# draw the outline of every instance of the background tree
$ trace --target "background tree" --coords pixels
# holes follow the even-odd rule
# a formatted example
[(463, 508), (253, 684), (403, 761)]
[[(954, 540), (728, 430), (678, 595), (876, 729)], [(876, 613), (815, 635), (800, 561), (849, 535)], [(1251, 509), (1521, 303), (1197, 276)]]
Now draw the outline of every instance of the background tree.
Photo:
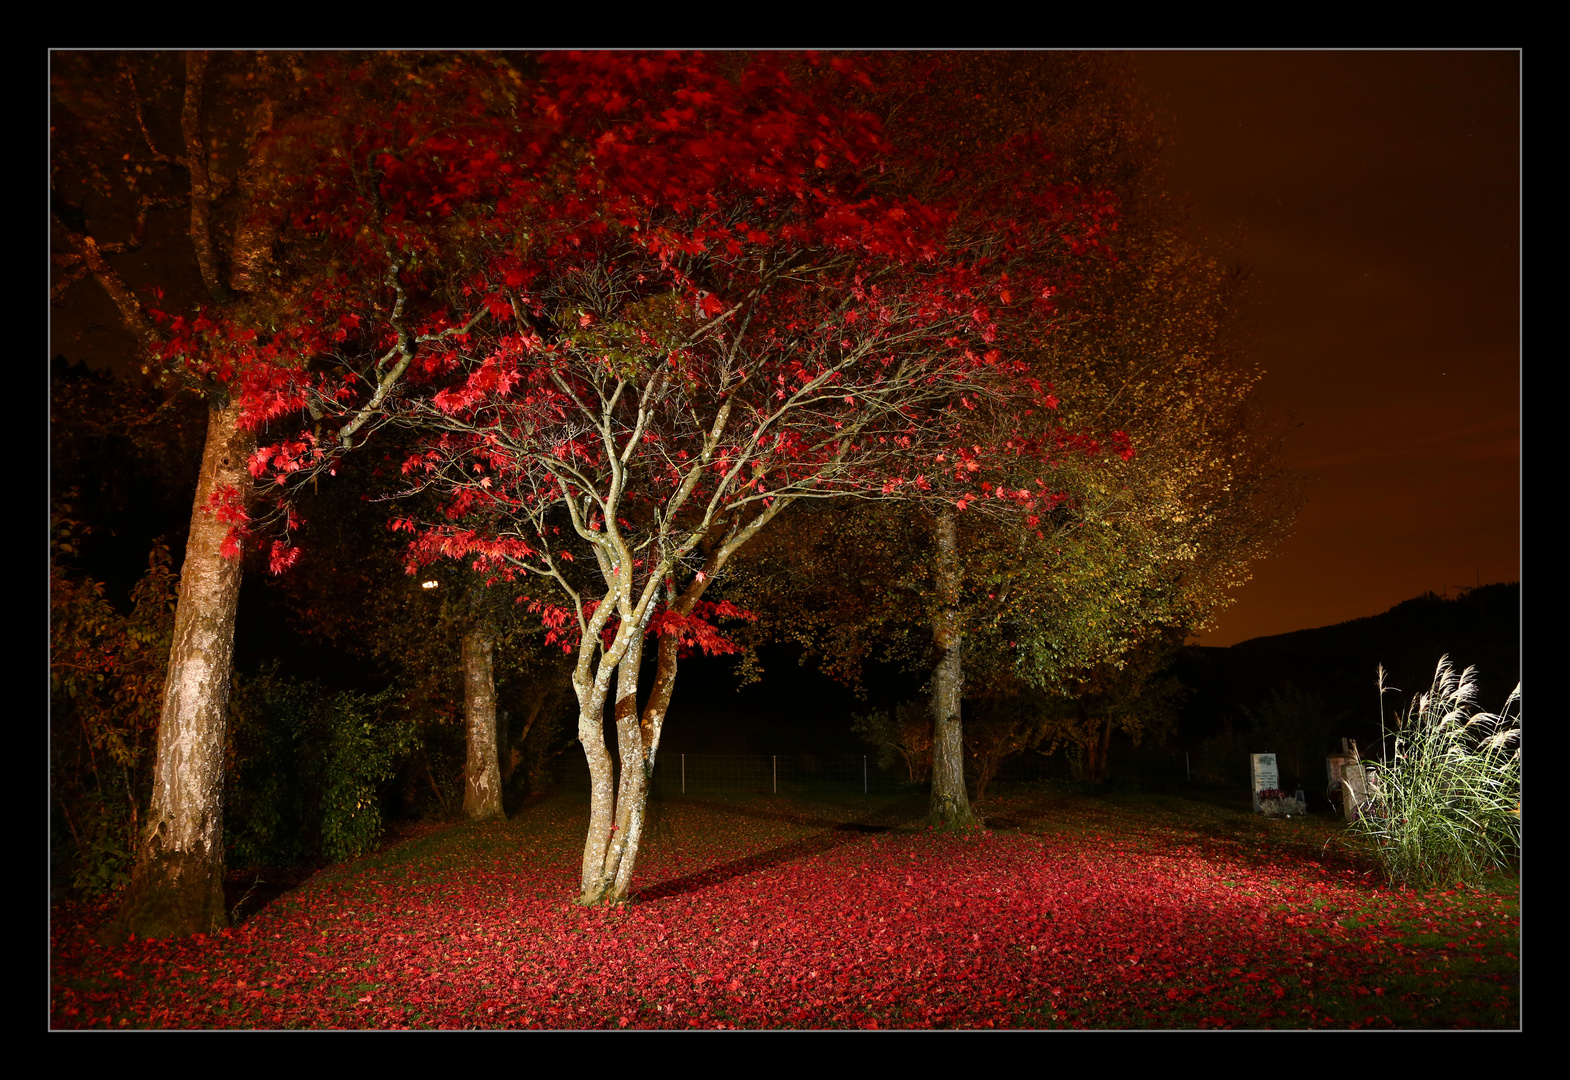
[(1108, 780), (1110, 772), (1110, 745), (1114, 730), (1129, 736), (1136, 747), (1146, 738), (1162, 742), (1175, 731), (1184, 691), (1178, 680), (1164, 672), (1179, 642), (1154, 639), (1119, 657), (1121, 663), (1107, 662), (1063, 680), (1059, 696), (1046, 699), (1047, 705), (1033, 734), (1036, 745), (1045, 744), (1049, 754), (1066, 747), (1073, 762), (1077, 778), (1098, 784)]
[[(337, 463), (338, 479), (298, 494), (296, 508), (312, 525), (311, 539), (288, 574), (267, 582), (266, 588), (294, 646), (284, 657), (287, 666), (319, 680), (354, 672), (353, 686), (396, 688), (396, 698), (420, 734), (403, 776), (404, 801), (412, 807), (420, 790), (434, 796), (440, 812), (490, 817), (503, 811), (504, 786), (514, 799), (526, 794), (552, 750), (546, 730), (554, 727), (570, 689), (561, 649), (545, 646), (537, 617), (524, 612), (504, 590), (489, 589), (470, 568), (457, 564), (432, 566), (413, 576), (408, 573), (406, 544), (387, 527), (390, 513), (411, 510), (368, 497), (385, 482), (382, 472), (396, 472), (397, 444), (384, 441), (377, 454), (358, 455)], [(474, 806), (468, 777), (483, 773), (485, 760), (493, 767), (488, 800)], [(466, 647), (474, 641), (489, 642), (489, 664), (476, 663), (478, 650)]]
[[(1088, 197), (1096, 204), (1094, 231), (1109, 236), (1114, 229), (1112, 192), (1120, 176), (1086, 167), (1086, 162), (1132, 159), (1128, 103), (1109, 90), (1116, 82), (1106, 65), (1037, 53), (930, 56), (912, 54), (892, 59), (886, 105), (891, 139), (922, 150), (906, 157), (911, 172), (899, 178), (926, 197), (954, 207), (957, 221), (964, 223), (985, 206), (1012, 205), (1020, 215), (1040, 210), (1042, 198)], [(976, 502), (962, 498), (932, 515), (934, 608), (930, 613), (935, 658), (930, 689), (935, 724), (930, 821), (960, 832), (978, 828), (965, 790), (961, 701), (965, 695), (966, 579), (957, 513)], [(1057, 485), (1039, 488), (1041, 472), (1060, 464), (1065, 450), (1096, 452), (1096, 442), (1063, 439), (1073, 428), (1048, 412), (1040, 413), (1026, 442), (1047, 437), (1024, 462), (1000, 462), (1001, 473), (981, 483), (988, 496), (1019, 492), (1035, 525), (1063, 494)], [(957, 442), (962, 466), (975, 471), (980, 463), (963, 454), (964, 446), (990, 445), (999, 421), (982, 413)], [(1041, 322), (1028, 318), (1009, 328), (1015, 338), (1039, 343), (1055, 333), (1057, 319)], [(1079, 260), (1057, 286), (1072, 295), (1094, 260)], [(1088, 235), (1055, 252), (1040, 252), (1037, 257), (1081, 256), (1097, 242)], [(1057, 375), (1038, 363), (1033, 371), (1043, 382)], [(1057, 160), (1059, 148), (1071, 148), (1069, 160)], [(944, 85), (944, 94), (928, 93), (934, 83)], [(1008, 324), (1024, 312), (1005, 312)]]
[[(1161, 140), (1122, 63), (1113, 57), (1026, 54), (966, 57), (942, 100), (917, 104), (916, 130), (941, 127), (953, 152), (1001, 145), (1029, 133), (1061, 150), (1054, 162), (1068, 180), (1110, 187), (1119, 201), (1115, 259), (1082, 262), (1034, 362), (1059, 400), (1049, 419), (1063, 431), (1126, 434), (1116, 453), (1064, 455), (1053, 473), (1054, 499), (1029, 515), (1029, 529), (1000, 527), (985, 516), (965, 515), (950, 565), (934, 528), (911, 520), (888, 532), (902, 543), (876, 545), (876, 525), (843, 534), (827, 529), (760, 549), (735, 597), (756, 610), (789, 612), (777, 625), (841, 674), (875, 653), (931, 672), (949, 651), (913, 648), (917, 619), (937, 626), (941, 582), (958, 580), (969, 697), (1010, 700), (993, 692), (1019, 678), (1048, 696), (1106, 681), (1096, 670), (1182, 628), (1199, 629), (1289, 524), (1297, 494), (1275, 458), (1275, 443), (1251, 426), (1247, 405), (1258, 375), (1238, 359), (1239, 278), (1181, 236), (1181, 211), (1163, 190), (1153, 162)], [(930, 182), (986, 190), (970, 172), (932, 167)], [(1030, 736), (1029, 727), (987, 741), (999, 747)], [(1024, 476), (993, 483), (990, 491), (1013, 490)], [(958, 796), (935, 781), (934, 800)]]
[(912, 701), (903, 703), (891, 709), (874, 710), (864, 715), (853, 716), (851, 730), (879, 751), (877, 761), (879, 768), (889, 770), (897, 765), (906, 771), (908, 782), (914, 784), (926, 782), (931, 768), (933, 728), (929, 710), (925, 703)]

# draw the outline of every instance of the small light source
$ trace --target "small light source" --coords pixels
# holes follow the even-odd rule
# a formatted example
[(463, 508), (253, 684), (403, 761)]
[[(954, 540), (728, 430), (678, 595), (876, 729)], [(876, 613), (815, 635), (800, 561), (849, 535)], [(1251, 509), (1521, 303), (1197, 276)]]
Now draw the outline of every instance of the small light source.
[(438, 587), (438, 581), (434, 580), (429, 580), (421, 583), (421, 587), (424, 589), (433, 589)]

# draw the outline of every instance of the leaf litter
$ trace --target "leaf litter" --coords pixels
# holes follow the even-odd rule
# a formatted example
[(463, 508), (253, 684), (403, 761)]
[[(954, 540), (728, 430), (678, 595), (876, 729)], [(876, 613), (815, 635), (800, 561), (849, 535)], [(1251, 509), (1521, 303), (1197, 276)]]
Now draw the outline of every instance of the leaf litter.
[(544, 1028), (1507, 1028), (1519, 1027), (1519, 911), (1512, 881), (1493, 891), (1455, 889), (1421, 893), (1387, 888), (1335, 843), (1334, 825), (1269, 821), (1171, 799), (1063, 798), (1030, 791), (990, 801), (987, 809), (1018, 827), (958, 840), (923, 829), (910, 818), (916, 802), (812, 803), (781, 798), (669, 799), (663, 811), (670, 828), (646, 846), (629, 905), (590, 909), (574, 905), (584, 810), (565, 793), (531, 805), (509, 822), (455, 826), (323, 872), (226, 932), (189, 939), (98, 943), (112, 908), (62, 902), (51, 913), (53, 1028)]

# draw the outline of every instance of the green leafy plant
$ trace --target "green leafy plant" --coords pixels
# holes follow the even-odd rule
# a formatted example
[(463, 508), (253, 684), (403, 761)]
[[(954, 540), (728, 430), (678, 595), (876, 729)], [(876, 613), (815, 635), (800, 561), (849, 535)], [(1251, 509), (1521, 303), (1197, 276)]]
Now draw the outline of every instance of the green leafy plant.
[(148, 568), (129, 593), (129, 611), (122, 611), (106, 598), (104, 584), (73, 570), (69, 564), (90, 528), (74, 518), (76, 490), (61, 492), (52, 512), (53, 545), (50, 572), (51, 777), (58, 857), (68, 869), (73, 888), (92, 896), (115, 890), (128, 881), (134, 843), (148, 799), (148, 765), (155, 740), (172, 630), (177, 581), (168, 547), (158, 540), (149, 554)]
[[(1476, 695), (1475, 669), (1470, 667), (1457, 676), (1446, 656), (1439, 662), (1431, 690), (1416, 697), (1393, 733), (1393, 749), (1387, 760), (1365, 763), (1370, 769), (1370, 791), (1351, 824), (1354, 831), (1365, 840), (1390, 882), (1420, 888), (1461, 883), (1477, 885), (1489, 872), (1504, 869), (1519, 852), (1520, 835), (1520, 686), (1515, 687), (1499, 714), (1472, 710)], [(1385, 672), (1380, 668), (1381, 694)]]
[(380, 790), (418, 741), (413, 720), (390, 705), (394, 690), (372, 695), (331, 691), (317, 684), (282, 677), (273, 669), (248, 679), (238, 679), (230, 710), (235, 740), (228, 801), (232, 821), (230, 861), (237, 865), (287, 865), (319, 858), (338, 862), (366, 853), (373, 847), (382, 827)]

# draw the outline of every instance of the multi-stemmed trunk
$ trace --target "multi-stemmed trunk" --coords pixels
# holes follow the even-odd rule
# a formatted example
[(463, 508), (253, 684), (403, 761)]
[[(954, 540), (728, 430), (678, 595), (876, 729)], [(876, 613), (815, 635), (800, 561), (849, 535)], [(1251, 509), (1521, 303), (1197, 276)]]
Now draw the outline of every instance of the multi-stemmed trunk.
[[(620, 770), (619, 782), (615, 778), (610, 755), (603, 738), (603, 696), (591, 722), (580, 696), (580, 737), (589, 760), (591, 779), (591, 809), (589, 835), (585, 850), (580, 902), (587, 905), (625, 901), (647, 822), (647, 803), (662, 730), (673, 692), (678, 663), (679, 642), (671, 635), (658, 638), (656, 672), (644, 709), (638, 707), (637, 692), (642, 659), (643, 633), (634, 634), (618, 666), (614, 713)], [(676, 606), (688, 614), (704, 587), (697, 582)]]
[[(579, 692), (580, 710), (579, 732), (590, 767), (591, 785), (590, 827), (584, 855), (580, 904), (619, 903), (626, 900), (648, 817), (648, 797), (664, 724), (673, 695), (680, 656), (680, 640), (668, 633), (657, 638), (657, 662), (648, 697), (640, 712), (637, 695), (648, 618), (631, 634), (618, 664), (615, 709), (616, 735), (621, 768), (619, 784), (615, 782), (611, 759), (603, 738), (603, 692), (596, 700), (591, 693), (601, 682), (585, 683)], [(669, 606), (674, 613), (688, 617), (727, 560), (778, 508), (741, 535), (711, 552), (702, 572)], [(610, 676), (603, 663), (600, 669), (606, 687)]]
[(467, 747), (463, 812), (470, 821), (504, 817), (497, 743), (497, 707), (493, 669), (493, 642), (489, 633), (481, 626), (464, 633), (461, 647), (465, 702), (466, 739)]
[(962, 660), (963, 635), (959, 608), (960, 576), (955, 510), (944, 508), (937, 518), (937, 578), (941, 607), (934, 624), (934, 640), (940, 658), (933, 676), (932, 707), (934, 725), (932, 781), (929, 823), (935, 827), (961, 832), (979, 829), (967, 795), (964, 777), (964, 749), (961, 719), (961, 702), (964, 686)]
[(255, 447), (254, 433), (239, 427), (239, 404), (233, 401), (209, 413), (208, 430), (180, 582), (173, 638), (158, 735), (152, 797), (122, 915), (125, 929), (140, 937), (165, 937), (213, 931), (228, 925), (222, 885), (224, 873), (222, 804), (227, 712), (241, 562), (221, 553), (229, 525), (218, 520), (210, 504), (211, 496), (231, 486), (244, 497), (252, 485), (246, 462)]

